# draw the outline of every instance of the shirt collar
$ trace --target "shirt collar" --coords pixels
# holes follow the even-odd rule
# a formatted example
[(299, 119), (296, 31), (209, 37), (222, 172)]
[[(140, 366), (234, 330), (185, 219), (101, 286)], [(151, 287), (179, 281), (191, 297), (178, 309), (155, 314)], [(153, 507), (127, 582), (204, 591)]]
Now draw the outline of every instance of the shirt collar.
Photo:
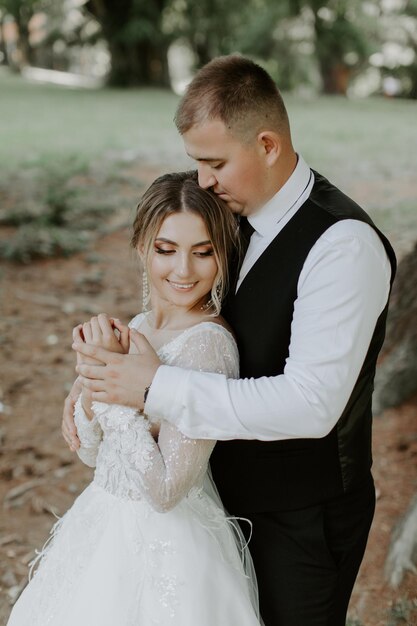
[(308, 185), (311, 175), (311, 170), (300, 154), (298, 158), (296, 167), (290, 177), (277, 193), (256, 213), (248, 217), (249, 222), (260, 235), (265, 236), (269, 234), (272, 229), (296, 203)]

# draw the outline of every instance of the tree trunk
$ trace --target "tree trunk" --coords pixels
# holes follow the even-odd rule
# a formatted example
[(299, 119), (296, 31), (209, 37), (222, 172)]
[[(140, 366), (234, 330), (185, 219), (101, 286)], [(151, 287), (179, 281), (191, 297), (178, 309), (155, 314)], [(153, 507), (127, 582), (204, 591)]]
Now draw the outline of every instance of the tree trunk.
[[(166, 0), (149, 0), (139, 9), (132, 0), (121, 0), (116, 3), (111, 0), (89, 0), (87, 7), (101, 24), (103, 36), (108, 43), (111, 59), (111, 69), (108, 81), (109, 85), (122, 87), (137, 86), (149, 86), (170, 87), (168, 64), (168, 40), (161, 32), (161, 16)], [(149, 30), (148, 34), (128, 30), (131, 23), (138, 25), (143, 20), (143, 31)]]
[(15, 18), (18, 30), (18, 40), (17, 44), (20, 54), (20, 67), (33, 64), (33, 50), (29, 42), (29, 22), (33, 15), (31, 8), (27, 8), (16, 13)]
[(394, 284), (388, 318), (386, 339), (381, 356), (375, 379), (374, 412), (377, 415), (387, 408), (396, 406), (412, 397), (417, 391), (417, 242), (413, 250), (404, 257), (400, 263)]
[(109, 41), (109, 48), (111, 56), (111, 69), (108, 81), (109, 85), (122, 87), (137, 86), (150, 86), (169, 87), (170, 83), (168, 67), (167, 50), (167, 46), (155, 46), (149, 42), (144, 42), (135, 45), (129, 46), (118, 41)]
[(346, 95), (351, 75), (351, 68), (340, 62), (329, 63), (327, 59), (319, 63), (323, 89), (323, 93), (335, 95)]
[(8, 65), (9, 63), (6, 46), (4, 38), (3, 22), (1, 18), (0, 19), (0, 58), (1, 56), (0, 64)]
[(394, 531), (385, 566), (385, 574), (387, 579), (392, 587), (397, 588), (401, 583), (406, 571), (410, 571), (417, 575), (416, 559), (417, 539), (417, 497), (415, 497), (403, 519)]

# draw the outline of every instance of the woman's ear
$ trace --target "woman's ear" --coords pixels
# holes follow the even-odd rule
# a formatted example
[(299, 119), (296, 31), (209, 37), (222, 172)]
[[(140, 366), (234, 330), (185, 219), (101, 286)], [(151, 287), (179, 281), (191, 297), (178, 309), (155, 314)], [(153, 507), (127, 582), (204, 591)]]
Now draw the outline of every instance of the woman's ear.
[(276, 162), (281, 154), (282, 148), (282, 140), (278, 134), (272, 131), (263, 131), (258, 134), (257, 139), (258, 145), (261, 150), (264, 157), (268, 166), (273, 166)]

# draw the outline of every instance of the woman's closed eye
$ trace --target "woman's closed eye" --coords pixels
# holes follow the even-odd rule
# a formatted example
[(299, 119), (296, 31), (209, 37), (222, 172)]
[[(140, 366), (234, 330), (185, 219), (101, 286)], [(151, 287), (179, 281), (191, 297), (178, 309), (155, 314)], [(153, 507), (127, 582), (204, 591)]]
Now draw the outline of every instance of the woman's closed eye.
[(213, 249), (209, 249), (211, 250), (201, 251), (195, 251), (193, 254), (196, 256), (204, 258), (205, 257), (209, 257), (213, 256), (214, 252)]
[[(212, 248), (209, 249), (199, 250), (198, 249), (193, 251), (193, 255), (200, 258), (210, 257), (213, 256), (214, 252)], [(154, 249), (157, 254), (166, 255), (171, 255), (175, 253), (177, 249), (173, 248), (164, 248), (156, 245)]]
[(175, 253), (176, 250), (172, 248), (166, 249), (167, 248), (162, 248), (156, 245), (154, 249), (156, 253), (160, 254), (169, 255)]

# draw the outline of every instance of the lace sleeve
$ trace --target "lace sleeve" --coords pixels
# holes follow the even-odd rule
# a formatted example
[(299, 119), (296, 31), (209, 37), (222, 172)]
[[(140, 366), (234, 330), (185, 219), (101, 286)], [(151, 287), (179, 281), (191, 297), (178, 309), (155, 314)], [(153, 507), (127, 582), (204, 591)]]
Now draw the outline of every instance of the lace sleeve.
[[(148, 432), (148, 460), (145, 471), (141, 475), (144, 496), (157, 511), (165, 512), (173, 508), (185, 497), (193, 486), (201, 486), (215, 441), (189, 439), (168, 422), (162, 421), (157, 444)], [(238, 355), (236, 345), (231, 336), (221, 327), (217, 328), (210, 327), (192, 332), (180, 347), (175, 359), (175, 364), (188, 369), (226, 374), (229, 377), (238, 377)]]
[(102, 430), (95, 414), (92, 420), (88, 419), (83, 409), (81, 402), (81, 396), (79, 396), (74, 407), (74, 420), (80, 442), (80, 447), (77, 451), (79, 458), (87, 465), (91, 467), (95, 467), (98, 450), (102, 437)]

